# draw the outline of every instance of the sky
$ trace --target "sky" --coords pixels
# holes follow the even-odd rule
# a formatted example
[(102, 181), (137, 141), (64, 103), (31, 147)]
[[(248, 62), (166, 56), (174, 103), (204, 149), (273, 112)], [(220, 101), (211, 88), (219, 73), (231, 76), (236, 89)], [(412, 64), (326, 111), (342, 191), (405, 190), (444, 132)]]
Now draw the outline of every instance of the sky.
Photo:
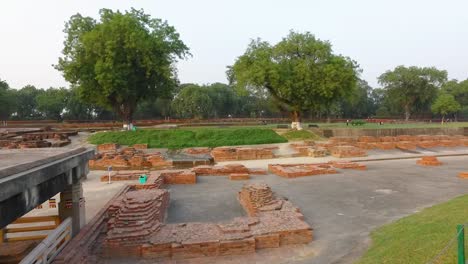
[(377, 76), (400, 65), (411, 66), (434, 66), (448, 71), (449, 79), (463, 80), (468, 78), (468, 1), (464, 0), (291, 0), (233, 0), (229, 1), (217, 0), (80, 0), (5, 0), (0, 2), (0, 79), (7, 81), (12, 88), (19, 88), (31, 84), (41, 88), (69, 86), (60, 73), (52, 67), (61, 55), (64, 37), (64, 23), (75, 13), (98, 18), (100, 8), (127, 10), (131, 8), (143, 9), (153, 17), (165, 20), (179, 32), (182, 40), (187, 44), (193, 56), (177, 64), (180, 82), (205, 84), (226, 81), (226, 66), (232, 65), (237, 57), (242, 55), (251, 39), (260, 38), (274, 44), (286, 36), (291, 29), (300, 32), (309, 31), (317, 37), (331, 42), (335, 53), (347, 56), (358, 62), (362, 71), (361, 77), (373, 87), (378, 87)]

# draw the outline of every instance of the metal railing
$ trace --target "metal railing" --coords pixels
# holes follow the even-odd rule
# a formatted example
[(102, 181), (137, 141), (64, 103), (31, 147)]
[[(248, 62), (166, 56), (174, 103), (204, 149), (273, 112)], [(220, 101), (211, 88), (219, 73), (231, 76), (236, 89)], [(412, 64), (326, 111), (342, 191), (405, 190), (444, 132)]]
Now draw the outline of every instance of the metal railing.
[(67, 244), (71, 240), (72, 236), (72, 222), (71, 218), (67, 218), (27, 255), (19, 264), (50, 264), (53, 260)]

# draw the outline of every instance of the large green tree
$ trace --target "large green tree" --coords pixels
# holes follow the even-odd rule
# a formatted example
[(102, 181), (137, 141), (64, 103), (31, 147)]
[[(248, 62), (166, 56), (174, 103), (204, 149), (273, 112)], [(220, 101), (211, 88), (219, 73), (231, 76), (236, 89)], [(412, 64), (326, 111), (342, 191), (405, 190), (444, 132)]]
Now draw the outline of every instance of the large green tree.
[(64, 88), (53, 88), (51, 87), (38, 95), (36, 98), (37, 109), (42, 113), (45, 118), (55, 120), (63, 120), (63, 114), (65, 113), (68, 99), (70, 94), (68, 90)]
[(180, 39), (175, 29), (164, 21), (152, 18), (141, 10), (132, 9), (123, 13), (106, 9), (100, 9), (100, 21), (77, 14), (71, 17), (65, 27), (66, 38), (64, 42), (63, 57), (59, 58), (59, 62), (56, 68), (63, 72), (64, 78), (78, 88), (81, 98), (90, 103), (113, 109), (131, 127), (133, 115), (139, 101), (143, 98), (147, 99), (166, 95), (178, 84), (175, 66), (176, 61), (189, 55), (188, 48)]
[(404, 111), (406, 121), (408, 121), (416, 106), (421, 106), (428, 105), (436, 98), (438, 90), (447, 80), (447, 72), (443, 70), (439, 70), (433, 67), (424, 67), (422, 68), (413, 66), (409, 67), (401, 66), (397, 66), (394, 70), (385, 72), (378, 78), (380, 83), (387, 92), (387, 97), (400, 106)]
[(172, 103), (172, 108), (180, 117), (187, 118), (204, 118), (208, 117), (211, 113), (213, 109), (213, 104), (208, 91), (205, 87), (201, 87), (197, 85), (193, 84), (184, 87), (175, 98)]
[(436, 114), (440, 114), (442, 117), (442, 121), (441, 121), (443, 124), (446, 115), (452, 113), (454, 113), (462, 109), (460, 105), (455, 99), (453, 95), (445, 93), (441, 93), (434, 102), (431, 107), (432, 112)]
[(41, 113), (37, 109), (37, 103), (36, 98), (45, 91), (41, 89), (37, 89), (34, 85), (27, 85), (22, 88), (16, 92), (16, 100), (17, 104), (16, 109), (16, 118), (20, 120), (25, 120), (41, 118)]
[(251, 42), (245, 53), (238, 58), (235, 63), (228, 71), (228, 79), (240, 89), (254, 89), (261, 90), (266, 89), (278, 102), (288, 107), (291, 112), (294, 127), (301, 129), (300, 122), (300, 113), (306, 110), (323, 107), (328, 110), (339, 98), (350, 95), (356, 86), (358, 71), (357, 64), (349, 58), (334, 54), (330, 43), (319, 39), (309, 33), (298, 33), (291, 31), (288, 36), (275, 45), (259, 39)]

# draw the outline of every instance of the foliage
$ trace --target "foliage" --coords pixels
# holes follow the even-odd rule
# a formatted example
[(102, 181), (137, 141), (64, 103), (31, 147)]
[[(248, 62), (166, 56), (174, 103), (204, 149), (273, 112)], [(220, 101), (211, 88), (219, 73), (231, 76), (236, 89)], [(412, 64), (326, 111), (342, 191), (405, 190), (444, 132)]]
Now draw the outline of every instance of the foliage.
[(444, 118), (447, 114), (456, 112), (462, 109), (460, 105), (455, 99), (453, 95), (444, 93), (441, 93), (437, 98), (433, 104), (432, 103), (431, 110), (436, 114), (440, 114)]
[(362, 120), (352, 120), (351, 123), (352, 126), (362, 126), (366, 124), (366, 121)]
[(172, 106), (173, 110), (180, 116), (186, 118), (203, 118), (208, 116), (212, 112), (213, 108), (212, 104), (212, 100), (209, 95), (209, 92), (206, 88), (195, 85), (191, 85), (183, 88), (173, 101)]
[(312, 132), (307, 130), (290, 130), (280, 135), (282, 136), (290, 141), (305, 140), (319, 140), (320, 138), (321, 137)]
[(322, 106), (328, 107), (339, 98), (347, 96), (352, 92), (356, 85), (357, 77), (357, 64), (349, 58), (333, 54), (330, 42), (320, 40), (308, 32), (303, 34), (291, 31), (288, 36), (274, 46), (259, 39), (252, 41), (249, 45), (245, 53), (238, 58), (233, 66), (228, 68), (228, 77), (239, 90), (254, 90), (261, 91), (266, 90), (281, 104), (286, 105), (293, 113), (296, 118), (301, 111), (311, 109), (316, 109)]
[(139, 143), (147, 143), (152, 148), (167, 148), (176, 149), (188, 147), (208, 147), (227, 146), (257, 144), (282, 143), (288, 141), (270, 129), (250, 128), (226, 128), (222, 129), (208, 128), (200, 129), (157, 130), (153, 129), (132, 131), (106, 132), (96, 133), (89, 138), (89, 142), (93, 144), (114, 143), (125, 145), (131, 145)]
[[(392, 263), (427, 263), (435, 257), (455, 235), (456, 225), (465, 223), (468, 218), (468, 194), (435, 206), (427, 208), (420, 212), (401, 219), (372, 231), (371, 235), (372, 239), (372, 245), (357, 264)], [(446, 254), (443, 254), (437, 263), (456, 263), (456, 243), (449, 249)], [(468, 251), (468, 244), (465, 243), (466, 248)]]
[(431, 103), (436, 96), (438, 90), (447, 79), (447, 72), (439, 70), (433, 67), (418, 68), (414, 66), (410, 67), (398, 66), (392, 71), (387, 71), (379, 77), (379, 83), (384, 86), (388, 98), (398, 105), (400, 108), (404, 109), (405, 115), (405, 119), (408, 121), (414, 108), (417, 107), (421, 108), (426, 106)]
[(71, 17), (65, 27), (66, 39), (64, 43), (63, 57), (59, 58), (59, 62), (56, 68), (63, 72), (64, 78), (78, 88), (80, 95), (86, 102), (113, 109), (117, 113), (126, 121), (130, 123), (137, 105), (142, 98), (149, 98), (168, 95), (177, 84), (176, 72), (174, 65), (177, 59), (181, 59), (188, 55), (188, 48), (179, 38), (179, 34), (164, 21), (152, 18), (141, 10), (132, 9), (123, 13), (106, 9), (100, 9), (100, 21), (77, 14)]
[(0, 120), (4, 120), (8, 119), (11, 114), (14, 110), (15, 106), (14, 101), (14, 95), (7, 82), (0, 79)]
[(63, 114), (67, 105), (68, 95), (68, 91), (64, 88), (50, 88), (39, 94), (36, 98), (37, 108), (43, 115), (47, 119), (62, 120)]

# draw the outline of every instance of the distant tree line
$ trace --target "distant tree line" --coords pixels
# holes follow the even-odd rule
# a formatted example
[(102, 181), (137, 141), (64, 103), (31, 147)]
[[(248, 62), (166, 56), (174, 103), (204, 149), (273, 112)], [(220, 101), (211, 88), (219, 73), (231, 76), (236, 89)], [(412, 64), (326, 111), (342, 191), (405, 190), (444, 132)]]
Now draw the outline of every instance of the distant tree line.
[[(260, 93), (256, 92), (240, 93), (230, 85), (221, 83), (215, 83), (207, 85), (189, 84), (178, 85), (172, 94), (166, 98), (144, 99), (137, 105), (134, 116), (137, 119), (193, 118), (198, 119), (212, 118), (247, 117), (256, 118), (289, 117), (288, 109), (282, 109), (268, 92)], [(0, 120), (99, 120), (120, 120), (119, 116), (115, 114), (112, 110), (88, 103), (81, 99), (76, 88), (57, 88), (39, 89), (31, 85), (18, 89), (11, 88), (6, 81), (0, 79)], [(307, 110), (302, 113), (304, 118), (323, 119), (329, 116), (337, 118), (363, 119), (368, 117), (381, 118), (405, 118), (404, 96), (392, 95), (394, 88), (372, 88), (365, 80), (358, 80), (358, 84), (349, 97), (341, 98), (331, 105), (330, 109)], [(415, 94), (414, 102), (409, 109), (412, 116), (418, 118), (468, 118), (468, 80), (462, 81), (453, 80), (442, 83), (440, 88), (435, 87), (428, 97)]]

